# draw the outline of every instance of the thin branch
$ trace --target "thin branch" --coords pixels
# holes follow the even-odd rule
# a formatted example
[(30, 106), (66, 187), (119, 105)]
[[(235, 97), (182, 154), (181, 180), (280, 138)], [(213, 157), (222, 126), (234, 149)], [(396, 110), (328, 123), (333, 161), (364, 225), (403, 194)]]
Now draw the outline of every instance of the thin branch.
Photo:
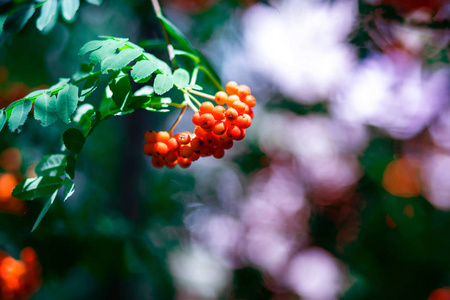
[(163, 23), (160, 18), (163, 16), (161, 8), (159, 3), (158, 0), (151, 0), (152, 5), (158, 18), (158, 20), (162, 28), (165, 40), (166, 40), (168, 55), (169, 53), (169, 58), (172, 64), (172, 69), (176, 69), (178, 68), (174, 52), (174, 49), (171, 43), (170, 38), (165, 28)]
[(191, 89), (189, 89), (188, 92), (201, 97), (214, 101), (215, 99), (215, 97), (211, 95), (201, 92)]
[(170, 136), (174, 135), (173, 134), (173, 132), (175, 128), (182, 118), (185, 112), (187, 107), (189, 106), (187, 105), (185, 105), (180, 113), (180, 114), (175, 122), (172, 126), (169, 131)]

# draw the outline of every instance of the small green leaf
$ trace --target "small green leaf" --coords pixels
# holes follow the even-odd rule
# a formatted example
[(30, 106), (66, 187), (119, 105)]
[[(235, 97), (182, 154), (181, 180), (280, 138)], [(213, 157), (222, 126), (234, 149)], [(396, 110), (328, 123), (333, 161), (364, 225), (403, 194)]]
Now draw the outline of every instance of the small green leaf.
[(70, 123), (70, 119), (75, 111), (77, 107), (78, 101), (78, 87), (73, 85), (67, 85), (59, 92), (56, 105), (57, 110), (57, 114), (66, 124)]
[(189, 74), (185, 69), (179, 68), (173, 73), (173, 83), (180, 89), (182, 89), (186, 87), (189, 83)]
[(56, 191), (63, 185), (63, 181), (60, 177), (42, 176), (32, 178), (28, 178), (23, 181), (16, 186), (12, 192), (12, 196), (19, 199), (30, 200), (54, 193)]
[(102, 0), (86, 0), (86, 2), (88, 2), (90, 4), (98, 6), (102, 4)]
[(45, 215), (56, 198), (58, 191), (57, 189), (50, 197), (44, 206), (39, 215), (31, 231), (32, 232), (35, 230), (42, 220)]
[(32, 16), (34, 14), (35, 10), (34, 4), (30, 3), (32, 4), (25, 4), (20, 6), (12, 15), (8, 16), (8, 17), (3, 25), (3, 30), (6, 32), (14, 33), (20, 31)]
[(161, 74), (158, 74), (155, 78), (154, 85), (155, 93), (161, 95), (169, 91), (173, 86), (173, 78), (174, 77)]
[(200, 91), (204, 89), (200, 86), (196, 84), (190, 84), (185, 87), (191, 89), (196, 90), (200, 90)]
[(67, 164), (65, 168), (65, 171), (68, 176), (72, 179), (76, 178), (75, 177), (75, 171), (76, 161), (75, 157), (68, 155), (70, 156), (66, 156), (66, 160)]
[(75, 191), (75, 184), (73, 181), (66, 177), (64, 180), (64, 201), (66, 201)]
[(89, 96), (97, 87), (99, 83), (100, 79), (100, 74), (96, 74), (92, 76), (91, 76), (86, 80), (82, 90), (81, 93), (81, 97), (83, 97), (84, 98)]
[(81, 152), (82, 149), (85, 141), (85, 137), (83, 133), (79, 130), (75, 128), (68, 128), (63, 134), (63, 141), (68, 151), (69, 151), (76, 154), (80, 152)]
[(26, 121), (29, 113), (32, 107), (32, 103), (30, 99), (26, 99), (21, 101), (16, 105), (15, 105), (11, 113), (8, 124), (9, 125), (9, 129), (13, 132), (17, 130), (17, 132), (21, 132), (21, 127)]
[(41, 121), (42, 126), (46, 127), (52, 124), (57, 120), (56, 105), (56, 97), (52, 96), (51, 97), (45, 93), (37, 97), (35, 101), (34, 111), (34, 115), (36, 120)]
[(131, 94), (131, 87), (129, 78), (128, 73), (121, 71), (112, 75), (113, 79), (109, 86), (112, 93), (112, 98), (117, 107), (123, 110), (127, 102), (127, 101)]
[(71, 22), (74, 17), (79, 8), (80, 2), (79, 0), (62, 0), (62, 14), (65, 20), (69, 22), (70, 20)]
[(58, 177), (63, 175), (67, 164), (66, 158), (67, 156), (63, 154), (54, 154), (52, 155), (48, 155), (43, 157), (35, 167), (35, 171), (38, 176), (49, 176)]
[(131, 71), (131, 76), (135, 82), (140, 83), (147, 82), (150, 78), (153, 73), (158, 69), (158, 64), (154, 61), (147, 60), (144, 60), (137, 62), (133, 67)]
[(153, 62), (157, 65), (157, 69), (162, 73), (166, 75), (172, 75), (172, 72), (170, 66), (165, 62), (159, 59), (155, 56), (149, 53), (144, 52), (144, 54), (143, 54), (146, 59)]
[(101, 62), (101, 70), (104, 74), (105, 73), (109, 70), (117, 71), (123, 68), (129, 64), (132, 61), (142, 54), (143, 50), (141, 49), (124, 49), (119, 52), (119, 53), (109, 57), (105, 59)]
[(104, 41), (100, 48), (97, 48), (99, 49), (93, 51), (89, 57), (90, 61), (94, 64), (96, 64), (113, 55), (114, 55), (118, 48), (119, 48), (123, 47), (126, 43), (126, 41), (122, 40), (109, 39)]
[(1, 109), (0, 112), (0, 133), (3, 128), (5, 124), (7, 119), (7, 115), (5, 111), (3, 110), (5, 109)]
[(167, 108), (169, 108), (169, 104), (172, 102), (171, 98), (167, 97), (152, 97), (146, 102), (141, 104), (141, 107), (138, 108), (143, 108), (149, 111), (156, 112), (166, 112), (171, 111)]
[(44, 3), (41, 7), (41, 13), (39, 17), (36, 21), (36, 27), (41, 31), (45, 30), (50, 31), (56, 23), (57, 16), (58, 12), (57, 13), (58, 4), (56, 0), (48, 0), (44, 2)]
[(95, 112), (94, 108), (91, 104), (87, 103), (80, 106), (79, 106), (74, 115), (73, 120), (75, 122), (82, 127), (85, 132), (89, 131), (91, 127), (91, 118), (92, 116)]
[(82, 47), (79, 51), (78, 55), (81, 57), (87, 53), (98, 49), (105, 44), (106, 41), (104, 40), (94, 40), (88, 42), (84, 45)]

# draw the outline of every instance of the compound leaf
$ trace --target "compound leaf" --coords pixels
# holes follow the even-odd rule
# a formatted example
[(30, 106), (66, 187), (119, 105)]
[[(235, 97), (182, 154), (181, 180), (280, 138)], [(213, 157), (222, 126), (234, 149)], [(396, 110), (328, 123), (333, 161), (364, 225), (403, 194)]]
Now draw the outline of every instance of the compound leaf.
[(18, 184), (14, 189), (12, 193), (13, 197), (26, 200), (30, 200), (54, 193), (56, 191), (63, 185), (63, 181), (60, 177), (46, 176), (41, 176), (33, 178), (28, 178)]
[(147, 60), (144, 60), (137, 62), (133, 67), (131, 71), (131, 76), (135, 82), (140, 83), (142, 83), (148, 81), (153, 73), (158, 69), (158, 65), (155, 61)]
[(56, 97), (44, 93), (36, 98), (34, 108), (34, 115), (36, 120), (41, 121), (42, 126), (46, 127), (52, 124), (57, 120), (56, 105)]
[(111, 56), (105, 59), (101, 62), (101, 70), (104, 74), (105, 73), (109, 70), (117, 71), (128, 65), (128, 64), (142, 54), (143, 50), (141, 49), (125, 49), (116, 54)]
[(11, 113), (8, 124), (9, 125), (9, 129), (13, 132), (17, 130), (19, 132), (21, 131), (21, 127), (26, 121), (29, 113), (32, 107), (32, 103), (30, 99), (26, 99), (17, 103), (14, 107)]
[(58, 95), (56, 104), (57, 114), (67, 125), (70, 121), (70, 119), (77, 107), (78, 101), (78, 87), (73, 85), (67, 85), (60, 91)]

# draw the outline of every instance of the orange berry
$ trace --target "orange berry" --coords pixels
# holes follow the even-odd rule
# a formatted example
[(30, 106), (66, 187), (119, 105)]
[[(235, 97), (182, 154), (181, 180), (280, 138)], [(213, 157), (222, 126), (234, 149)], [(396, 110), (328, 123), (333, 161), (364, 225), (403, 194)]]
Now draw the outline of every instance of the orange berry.
[(164, 167), (165, 163), (160, 157), (154, 156), (152, 158), (152, 162), (153, 166), (157, 168), (161, 168)]
[(143, 151), (146, 155), (150, 156), (154, 153), (153, 152), (154, 143), (145, 143), (143, 147)]
[(247, 128), (251, 126), (252, 120), (249, 115), (245, 114), (242, 115), (237, 117), (234, 123), (237, 126), (241, 128)]
[(176, 168), (174, 167), (177, 165), (178, 161), (176, 160), (172, 162), (165, 162), (165, 166), (170, 169)]
[(203, 137), (203, 141), (204, 145), (209, 146), (211, 147), (217, 145), (215, 144), (219, 143), (219, 137), (213, 133), (206, 133)]
[(225, 88), (226, 92), (231, 95), (234, 95), (238, 93), (239, 85), (234, 81), (230, 81), (226, 84)]
[(192, 120), (193, 124), (198, 126), (199, 124), (200, 126), (200, 114), (199, 112), (195, 112), (192, 118)]
[(214, 104), (213, 103), (209, 101), (204, 101), (200, 106), (199, 111), (200, 115), (202, 115), (206, 113), (211, 113), (214, 108)]
[(214, 147), (212, 155), (217, 159), (223, 158), (225, 154), (225, 152), (224, 148), (220, 147)]
[(11, 196), (11, 194), (13, 190), (18, 183), (18, 181), (14, 175), (9, 173), (2, 173), (4, 174), (0, 174), (0, 202), (9, 200)]
[(190, 158), (192, 155), (194, 151), (190, 145), (185, 145), (180, 148), (180, 156), (184, 158)]
[(189, 158), (191, 161), (195, 161), (199, 159), (200, 157), (200, 152), (194, 152), (190, 158)]
[(252, 109), (250, 109), (248, 113), (248, 114), (252, 120), (254, 117), (254, 113)]
[(190, 159), (181, 157), (178, 158), (178, 163), (180, 166), (180, 167), (184, 168), (188, 168), (191, 164), (192, 163)]
[(213, 130), (212, 129), (215, 124), (215, 121), (214, 116), (210, 113), (206, 113), (200, 116), (200, 124), (201, 128), (207, 131)]
[(212, 155), (213, 151), (213, 147), (208, 146), (204, 145), (200, 151), (200, 155), (203, 157), (207, 157)]
[(167, 142), (168, 150), (170, 151), (174, 151), (178, 150), (180, 146), (176, 138), (175, 137), (171, 137)]
[(189, 143), (191, 139), (190, 134), (189, 132), (181, 132), (183, 133), (179, 133), (175, 136), (179, 144), (184, 145)]
[(229, 127), (227, 131), (227, 135), (234, 140), (239, 140), (241, 136), (242, 132), (243, 129), (241, 129), (235, 125), (233, 125)]
[(152, 130), (145, 132), (144, 138), (147, 143), (155, 143), (156, 141), (156, 137), (157, 133), (154, 131), (150, 131)]
[(239, 100), (240, 101), (236, 101), (232, 103), (231, 107), (235, 109), (239, 113), (237, 114), (241, 114), (245, 112), (247, 107), (247, 111), (248, 110), (247, 105), (243, 102)]
[(165, 143), (169, 140), (171, 136), (170, 135), (167, 131), (159, 131), (156, 135), (156, 141), (159, 142)]
[(227, 121), (233, 122), (238, 116), (239, 115), (237, 111), (235, 110), (237, 109), (232, 108), (228, 108), (225, 112), (225, 117)]
[(197, 126), (196, 128), (195, 126), (194, 133), (195, 135), (199, 137), (201, 137), (207, 132), (199, 126)]
[(244, 100), (249, 95), (251, 95), (251, 91), (249, 87), (246, 85), (240, 85), (238, 89), (237, 95), (238, 95), (240, 99)]
[(153, 150), (155, 154), (163, 156), (167, 154), (169, 150), (167, 144), (166, 144), (162, 142), (156, 142), (154, 145)]
[(226, 109), (223, 106), (219, 105), (217, 106), (215, 106), (211, 113), (217, 121), (222, 121), (224, 118), (224, 113)]
[(254, 96), (250, 95), (248, 95), (244, 100), (244, 101), (248, 106), (249, 108), (253, 108), (256, 104), (256, 100)]
[(233, 145), (233, 140), (229, 138), (225, 140), (222, 140), (222, 147), (226, 150), (231, 149)]
[(215, 124), (212, 130), (213, 133), (217, 135), (221, 135), (225, 133), (227, 128), (224, 122), (219, 122)]
[(194, 151), (198, 151), (202, 149), (204, 142), (203, 144), (203, 140), (199, 137), (195, 137), (191, 142), (191, 146)]
[(163, 159), (166, 163), (169, 162), (173, 162), (177, 160), (178, 159), (178, 155), (177, 151), (169, 151), (163, 158)]
[(224, 91), (220, 91), (215, 94), (215, 101), (218, 105), (222, 105), (226, 103), (227, 102), (227, 98), (228, 96)]
[(226, 103), (228, 107), (232, 107), (233, 102), (238, 101), (241, 99), (236, 95), (230, 95), (227, 99), (227, 103)]

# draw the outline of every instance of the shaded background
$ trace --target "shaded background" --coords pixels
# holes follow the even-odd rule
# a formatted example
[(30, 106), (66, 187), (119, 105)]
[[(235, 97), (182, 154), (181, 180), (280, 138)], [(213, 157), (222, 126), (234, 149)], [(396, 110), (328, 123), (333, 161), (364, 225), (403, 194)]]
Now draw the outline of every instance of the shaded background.
[[(60, 152), (63, 122), (44, 129), (30, 118), (20, 136), (4, 130), (0, 136), (0, 248), (17, 258), (21, 249), (29, 245), (36, 250), (43, 269), (42, 287), (31, 299), (341, 299), (450, 299), (450, 202), (449, 4), (445, 1), (405, 0), (328, 1), (298, 0), (260, 1), (242, 0), (163, 0), (163, 11), (208, 58), (226, 83), (230, 79), (250, 86), (258, 102), (253, 123), (244, 140), (235, 144), (223, 159), (203, 158), (187, 169), (154, 169), (142, 150), (146, 130), (168, 130), (179, 113), (162, 114), (140, 111), (103, 122), (87, 142), (78, 160), (75, 195), (65, 203), (57, 200), (34, 233), (29, 233), (44, 201), (21, 202), (10, 199), (8, 192), (15, 179), (33, 175), (33, 168), (43, 155)], [(97, 7), (83, 2), (73, 23), (60, 20), (52, 31), (44, 35), (35, 28), (35, 15), (22, 31), (12, 36), (0, 49), (0, 107), (26, 95), (33, 88), (53, 84), (61, 77), (70, 77), (77, 69), (79, 47), (100, 35), (127, 37), (133, 42), (148, 46), (148, 40), (163, 38), (149, 1), (108, 1)], [(183, 119), (178, 131), (193, 130), (189, 118)], [(167, 60), (163, 47), (155, 53)], [(101, 99), (99, 90), (91, 99)]]

